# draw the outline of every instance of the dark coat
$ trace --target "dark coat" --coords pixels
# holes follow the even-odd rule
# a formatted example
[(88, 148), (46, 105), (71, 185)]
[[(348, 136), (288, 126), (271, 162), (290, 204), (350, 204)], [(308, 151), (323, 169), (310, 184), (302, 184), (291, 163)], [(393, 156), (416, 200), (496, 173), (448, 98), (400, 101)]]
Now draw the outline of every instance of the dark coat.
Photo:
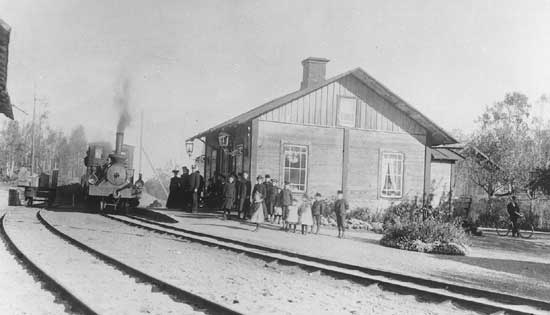
[(182, 190), (182, 191), (187, 192), (191, 191), (191, 188), (190, 175), (186, 174), (182, 174), (180, 178), (180, 186)]
[(263, 184), (255, 184), (252, 192), (252, 196), (254, 196), (256, 192), (259, 192), (264, 200), (266, 196), (266, 186)]
[(320, 215), (326, 212), (327, 207), (326, 203), (322, 200), (318, 201), (314, 201), (313, 205), (312, 206), (312, 215)]
[(170, 209), (174, 209), (179, 207), (180, 199), (180, 179), (177, 177), (173, 177), (172, 179), (171, 177), (169, 189), (170, 190), (168, 198), (166, 203), (166, 207)]
[(272, 200), (271, 197), (273, 185), (272, 182), (268, 181), (267, 181), (263, 183), (265, 191), (265, 193), (264, 197), (266, 201), (270, 201)]
[(334, 209), (333, 209), (336, 214), (337, 215), (341, 216), (345, 216), (346, 212), (349, 208), (349, 204), (348, 204), (347, 200), (343, 199), (339, 200), (336, 200), (334, 204)]
[(507, 206), (507, 211), (510, 217), (514, 219), (519, 217), (517, 213), (515, 212), (520, 213), (520, 209), (518, 204), (517, 202), (515, 203), (510, 202)]
[(190, 191), (199, 190), (201, 186), (201, 177), (200, 173), (194, 172), (191, 174), (190, 174), (188, 179), (189, 181), (189, 189)]
[(238, 183), (238, 198), (241, 199), (245, 199), (250, 198), (251, 190), (251, 184), (249, 180), (241, 179)]
[(235, 183), (230, 183), (228, 182), (224, 185), (223, 190), (223, 195), (224, 199), (223, 208), (226, 209), (232, 209), (235, 201), (236, 195), (236, 188)]
[(280, 194), (280, 200), (281, 206), (288, 206), (292, 205), (292, 198), (293, 200), (292, 192), (288, 189), (283, 189)]

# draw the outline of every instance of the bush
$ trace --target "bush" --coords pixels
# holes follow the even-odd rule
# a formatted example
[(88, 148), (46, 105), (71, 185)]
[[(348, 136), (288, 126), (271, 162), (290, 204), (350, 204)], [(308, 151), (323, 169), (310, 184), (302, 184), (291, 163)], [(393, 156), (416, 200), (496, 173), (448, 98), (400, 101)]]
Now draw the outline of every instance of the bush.
[(389, 207), (386, 212), (383, 219), (384, 227), (384, 235), (380, 241), (381, 245), (409, 250), (432, 253), (438, 253), (460, 255), (465, 255), (468, 251), (468, 239), (464, 230), (461, 225), (463, 221), (459, 218), (453, 218), (446, 207), (433, 209), (418, 207), (415, 203), (406, 201), (399, 204), (395, 204)]
[(432, 253), (436, 253), (458, 255), (465, 255), (469, 252), (468, 245), (468, 239), (463, 229), (458, 223), (452, 222), (442, 222), (435, 219), (428, 219), (428, 220), (401, 222), (387, 226), (385, 229), (384, 235), (380, 241), (381, 245), (408, 250)]

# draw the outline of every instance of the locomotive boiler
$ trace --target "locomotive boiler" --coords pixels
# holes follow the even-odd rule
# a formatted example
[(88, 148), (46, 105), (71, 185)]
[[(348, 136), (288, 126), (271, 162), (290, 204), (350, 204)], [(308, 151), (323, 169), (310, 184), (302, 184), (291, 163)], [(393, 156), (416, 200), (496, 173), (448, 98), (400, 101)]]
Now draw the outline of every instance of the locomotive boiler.
[(115, 211), (126, 211), (130, 208), (136, 207), (139, 203), (139, 200), (144, 183), (141, 178), (134, 182), (133, 155), (134, 151), (134, 147), (123, 143), (124, 137), (124, 132), (116, 132), (115, 151), (110, 150), (110, 143), (100, 142), (90, 143), (84, 161), (86, 168), (86, 173), (82, 179), (82, 183), (84, 194), (84, 198), (87, 202), (98, 206), (100, 211), (104, 211), (110, 208)]

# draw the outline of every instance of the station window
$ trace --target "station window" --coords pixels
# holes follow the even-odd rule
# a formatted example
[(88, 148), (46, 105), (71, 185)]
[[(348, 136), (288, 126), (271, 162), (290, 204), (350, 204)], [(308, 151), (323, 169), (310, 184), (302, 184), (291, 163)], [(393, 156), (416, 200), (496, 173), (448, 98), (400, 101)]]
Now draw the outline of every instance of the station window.
[(384, 197), (394, 198), (398, 198), (402, 197), (403, 193), (403, 162), (404, 158), (402, 153), (382, 152), (381, 155), (381, 196)]
[(299, 145), (283, 144), (283, 150), (284, 158), (283, 181), (288, 181), (290, 184), (291, 190), (299, 192), (305, 192), (307, 189), (308, 148), (307, 146)]

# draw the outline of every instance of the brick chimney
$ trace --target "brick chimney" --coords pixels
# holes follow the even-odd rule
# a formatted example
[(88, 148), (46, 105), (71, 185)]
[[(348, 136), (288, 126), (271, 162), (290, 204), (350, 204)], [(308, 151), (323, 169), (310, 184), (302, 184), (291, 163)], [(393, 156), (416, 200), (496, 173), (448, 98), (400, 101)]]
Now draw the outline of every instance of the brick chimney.
[(330, 61), (325, 58), (310, 57), (302, 61), (303, 69), (303, 79), (301, 83), (301, 89), (305, 89), (318, 84), (325, 80), (326, 70), (326, 64)]

